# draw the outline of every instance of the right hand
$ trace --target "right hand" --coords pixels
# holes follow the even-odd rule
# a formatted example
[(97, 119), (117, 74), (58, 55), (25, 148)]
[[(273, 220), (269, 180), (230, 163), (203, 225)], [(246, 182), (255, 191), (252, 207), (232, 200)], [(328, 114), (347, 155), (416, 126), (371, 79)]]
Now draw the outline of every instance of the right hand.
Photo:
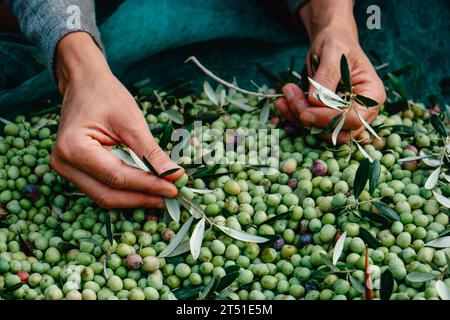
[[(112, 74), (103, 55), (87, 33), (77, 32), (65, 36), (57, 46), (55, 68), (58, 79), (58, 85), (63, 96), (63, 102), (56, 144), (51, 157), (51, 164), (54, 170), (73, 183), (83, 192), (99, 205), (106, 208), (128, 208), (144, 206), (160, 208), (164, 207), (163, 197), (176, 197), (177, 188), (170, 182), (179, 178), (184, 174), (184, 170), (171, 160), (169, 156), (160, 148), (152, 136), (144, 117), (133, 98), (127, 90)], [(139, 157), (146, 156), (157, 172), (161, 173), (174, 168), (180, 168), (176, 172), (162, 179), (138, 169), (126, 165), (109, 151), (110, 147), (122, 143), (133, 150)]]

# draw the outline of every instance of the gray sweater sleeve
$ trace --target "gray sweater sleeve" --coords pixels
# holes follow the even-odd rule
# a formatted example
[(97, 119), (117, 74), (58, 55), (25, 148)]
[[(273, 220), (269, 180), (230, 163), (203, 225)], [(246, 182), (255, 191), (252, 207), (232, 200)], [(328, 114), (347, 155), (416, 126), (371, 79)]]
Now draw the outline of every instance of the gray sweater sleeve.
[(310, 0), (286, 0), (287, 4), (289, 8), (290, 13), (297, 25), (301, 26), (302, 24), (300, 20), (299, 13), (300, 8)]
[(79, 31), (83, 31), (89, 33), (93, 38), (99, 47), (102, 48), (99, 31), (96, 25), (95, 16), (95, 6), (93, 0), (7, 0), (17, 18), (22, 31), (26, 37), (38, 45), (43, 52), (46, 63), (51, 72), (54, 72), (53, 65), (56, 45), (64, 36), (72, 32)]

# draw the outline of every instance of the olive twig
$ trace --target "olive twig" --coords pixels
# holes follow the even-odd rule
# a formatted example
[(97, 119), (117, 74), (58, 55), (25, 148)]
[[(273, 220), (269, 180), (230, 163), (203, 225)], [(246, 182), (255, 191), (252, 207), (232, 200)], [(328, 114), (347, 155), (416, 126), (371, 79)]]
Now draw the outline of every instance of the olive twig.
[(218, 77), (205, 67), (198, 61), (196, 57), (192, 56), (185, 60), (185, 63), (190, 62), (192, 62), (207, 75), (211, 78), (225, 86), (245, 94), (264, 98), (277, 98), (285, 96), (282, 94), (267, 94), (259, 92), (254, 92), (243, 89)]

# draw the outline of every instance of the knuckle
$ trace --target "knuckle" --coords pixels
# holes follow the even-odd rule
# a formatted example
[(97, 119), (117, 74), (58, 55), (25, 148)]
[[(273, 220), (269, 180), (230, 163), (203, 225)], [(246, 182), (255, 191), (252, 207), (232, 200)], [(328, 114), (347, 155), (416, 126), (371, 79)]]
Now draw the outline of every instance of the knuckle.
[(106, 183), (111, 186), (119, 189), (125, 186), (126, 184), (126, 176), (120, 171), (116, 170), (111, 172), (106, 179)]
[(114, 199), (100, 194), (97, 194), (92, 197), (92, 200), (96, 203), (101, 207), (107, 209), (114, 208), (115, 206), (115, 201)]

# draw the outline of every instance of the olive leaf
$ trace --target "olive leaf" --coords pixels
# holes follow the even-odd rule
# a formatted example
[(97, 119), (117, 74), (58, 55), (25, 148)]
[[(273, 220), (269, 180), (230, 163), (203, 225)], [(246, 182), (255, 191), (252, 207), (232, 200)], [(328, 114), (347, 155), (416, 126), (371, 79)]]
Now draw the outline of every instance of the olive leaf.
[[(134, 162), (135, 163), (135, 167), (140, 168), (140, 169), (145, 171), (148, 172), (150, 171), (150, 168), (146, 166), (146, 165), (137, 155), (133, 150), (129, 149), (128, 150), (129, 154)], [(145, 157), (143, 157), (144, 162), (145, 161)], [(118, 154), (120, 153), (116, 153), (116, 155)]]
[(446, 251), (445, 253), (446, 263), (447, 265), (446, 270), (447, 268), (446, 272), (447, 276), (450, 275), (450, 256)]
[(172, 168), (174, 169), (170, 169), (158, 175), (158, 177), (162, 178), (163, 177), (170, 175), (180, 170), (180, 168)]
[(426, 181), (424, 185), (425, 188), (430, 190), (433, 189), (436, 185), (438, 181), (440, 173), (441, 167), (438, 167), (433, 171)]
[(333, 145), (336, 145), (337, 143), (337, 138), (345, 122), (345, 116), (342, 117), (342, 118), (335, 128), (332, 134), (332, 141)]
[(143, 157), (141, 162), (144, 164), (145, 169), (146, 167), (147, 169), (143, 171), (150, 172), (154, 175), (157, 176), (159, 175), (155, 168), (152, 165), (148, 159), (144, 156)]
[(218, 294), (214, 299), (215, 300), (226, 300), (229, 296), (229, 295), (234, 292), (239, 288), (227, 288)]
[(181, 227), (177, 233), (166, 247), (159, 255), (161, 257), (166, 257), (175, 250), (180, 243), (181, 243), (185, 236), (188, 232), (190, 227), (191, 226), (194, 219), (192, 215)]
[(21, 288), (24, 283), (20, 282), (2, 290), (3, 291), (0, 291), (1, 294), (6, 294), (11, 293)]
[(406, 94), (406, 90), (405, 88), (397, 77), (391, 73), (388, 73), (387, 75), (392, 89), (398, 94), (405, 100), (407, 100)]
[(326, 134), (330, 133), (335, 127), (338, 122), (344, 115), (343, 111), (331, 119), (329, 123), (328, 123), (326, 128), (324, 129), (320, 128), (322, 133)]
[(437, 278), (438, 276), (434, 274), (425, 272), (412, 272), (408, 274), (407, 273), (406, 279), (411, 282), (424, 282), (432, 280)]
[(180, 125), (183, 125), (184, 123), (184, 118), (182, 114), (178, 111), (173, 109), (169, 109), (165, 111), (168, 116), (168, 117), (171, 121)]
[(257, 109), (246, 104), (247, 100), (245, 99), (241, 100), (231, 99), (227, 99), (227, 100), (230, 104), (235, 106), (239, 108), (244, 111), (249, 112), (255, 111)]
[(450, 300), (450, 291), (447, 286), (445, 282), (441, 280), (437, 280), (439, 281), (436, 281), (436, 290), (439, 296), (442, 300)]
[(311, 78), (309, 78), (310, 83), (316, 88), (321, 98), (325, 98), (328, 102), (328, 100), (334, 101), (334, 103), (338, 103), (341, 106), (347, 105), (346, 104), (345, 100), (344, 100), (335, 93), (329, 89), (324, 86), (323, 86)]
[(111, 222), (111, 218), (109, 212), (105, 212), (104, 214), (105, 218), (105, 226), (109, 243), (111, 244), (109, 245), (113, 245), (113, 236)]
[(324, 131), (324, 129), (322, 128), (313, 126), (313, 127), (310, 128), (310, 133), (313, 135), (317, 134), (325, 132)]
[(20, 233), (17, 233), (18, 237), (21, 251), (27, 255), (28, 256), (36, 257), (33, 251), (33, 247), (30, 241), (24, 239)]
[(356, 95), (354, 99), (360, 104), (366, 107), (374, 107), (378, 105), (379, 103), (376, 101), (367, 97), (360, 95)]
[(430, 120), (433, 127), (441, 136), (446, 137), (447, 135), (447, 131), (444, 125), (438, 115), (434, 114), (432, 114)]
[[(407, 100), (399, 100), (401, 101), (390, 102), (386, 102), (384, 105), (384, 110), (389, 114), (387, 115), (392, 115), (396, 114), (400, 112), (408, 109), (409, 105)], [(401, 132), (403, 133), (398, 133), (402, 135), (409, 134), (406, 132)]]
[(379, 223), (386, 227), (390, 227), (392, 225), (392, 221), (380, 214), (376, 214), (371, 212), (364, 212), (363, 216), (369, 220), (375, 222), (375, 223)]
[(165, 205), (170, 216), (175, 222), (179, 222), (180, 218), (180, 204), (177, 198), (164, 198)]
[(174, 129), (172, 121), (169, 121), (165, 128), (163, 133), (160, 139), (159, 145), (163, 150), (166, 149), (167, 146), (170, 141)]
[(198, 298), (198, 300), (202, 300), (206, 298), (210, 293), (219, 279), (218, 278), (215, 274), (208, 283), (204, 288), (204, 289), (200, 294)]
[(350, 72), (348, 62), (346, 56), (343, 54), (342, 54), (340, 62), (340, 69), (342, 81), (344, 88), (346, 92), (352, 93), (352, 90), (350, 78)]
[(268, 224), (270, 224), (269, 225), (278, 220), (285, 219), (290, 216), (290, 212), (288, 211), (281, 214), (276, 215), (269, 219), (261, 222), (257, 225)]
[(360, 121), (372, 135), (380, 141), (383, 141), (380, 137), (375, 131), (366, 121), (360, 114), (358, 110), (355, 107), (354, 109), (357, 116)]
[(186, 187), (186, 189), (187, 189), (193, 192), (193, 193), (202, 194), (209, 194), (214, 192), (213, 190), (205, 189), (206, 190), (200, 189), (198, 189)]
[(381, 300), (389, 300), (392, 294), (394, 287), (394, 281), (393, 276), (390, 270), (386, 269), (382, 274), (381, 276), (380, 283), (381, 288), (380, 289), (380, 296)]
[(215, 91), (212, 88), (210, 84), (206, 81), (205, 81), (203, 85), (203, 88), (205, 93), (211, 102), (213, 102), (214, 105), (218, 106), (219, 104)]
[(269, 118), (271, 109), (271, 105), (270, 100), (266, 98), (266, 101), (263, 106), (260, 113), (260, 122), (263, 124), (267, 123), (267, 122)]
[(206, 218), (204, 216), (197, 224), (194, 229), (190, 238), (190, 250), (194, 260), (195, 260), (199, 257), (202, 244), (204, 235), (205, 225)]
[(268, 239), (260, 236), (253, 235), (243, 231), (232, 229), (231, 228), (215, 224), (216, 227), (229, 236), (237, 240), (254, 243), (263, 243), (268, 241)]
[(371, 162), (375, 161), (373, 159), (359, 143), (355, 140), (352, 141), (356, 144), (356, 145), (359, 150), (365, 158), (369, 160)]
[[(180, 244), (170, 253), (166, 256), (166, 258), (175, 257), (183, 254), (190, 251), (190, 245), (189, 241), (186, 240)], [(182, 260), (181, 262), (183, 262)]]
[(392, 209), (387, 205), (381, 202), (375, 201), (373, 203), (377, 210), (378, 210), (379, 214), (385, 217), (391, 221), (400, 221), (400, 216)]
[(222, 107), (225, 105), (226, 101), (226, 93), (225, 89), (221, 89), (219, 95), (219, 106)]
[(185, 287), (174, 290), (173, 293), (177, 299), (182, 300), (186, 300), (198, 297), (199, 293), (204, 289), (204, 286), (187, 286), (189, 287)]
[(240, 267), (236, 265), (232, 265), (224, 269), (226, 273), (226, 274), (218, 280), (216, 286), (215, 284), (214, 291), (215, 291), (219, 292), (223, 290), (233, 283), (237, 278), (239, 275), (240, 271)]
[(333, 259), (332, 261), (333, 265), (336, 265), (343, 251), (346, 237), (347, 233), (345, 232), (340, 235), (338, 240), (336, 242), (333, 252)]
[(363, 284), (359, 282), (356, 278), (351, 275), (349, 275), (349, 279), (353, 287), (357, 292), (361, 293), (361, 294), (365, 292), (365, 289)]
[(365, 160), (361, 161), (359, 166), (356, 172), (354, 180), (354, 195), (356, 199), (357, 199), (363, 190), (369, 178), (369, 174), (370, 162), (368, 159), (363, 159)]
[(74, 244), (73, 244), (69, 242), (60, 242), (59, 244), (58, 242), (58, 247), (59, 251), (63, 253), (67, 253), (69, 251), (73, 249), (79, 249), (79, 247)]
[(369, 193), (372, 194), (375, 190), (378, 184), (379, 179), (381, 172), (381, 168), (380, 161), (376, 159), (376, 160), (373, 161), (370, 166), (369, 181)]
[(440, 231), (439, 236), (445, 236), (450, 234), (450, 227), (445, 228), (441, 233)]
[(320, 253), (320, 257), (323, 263), (324, 263), (334, 272), (336, 272), (340, 270), (335, 266), (330, 258), (326, 255), (322, 253)]
[(310, 55), (310, 61), (309, 61), (312, 74), (313, 75), (314, 75), (319, 67), (320, 61), (319, 57), (316, 55)]
[(450, 248), (450, 236), (445, 236), (433, 240), (425, 244), (425, 246), (427, 246), (437, 248)]
[(366, 242), (369, 246), (370, 247), (374, 249), (378, 249), (377, 248), (382, 246), (380, 242), (375, 238), (373, 236), (369, 231), (364, 228), (360, 227), (360, 232), (359, 237)]
[(420, 156), (415, 156), (399, 159), (398, 162), (406, 162), (420, 160), (433, 157), (433, 155), (418, 155)]

